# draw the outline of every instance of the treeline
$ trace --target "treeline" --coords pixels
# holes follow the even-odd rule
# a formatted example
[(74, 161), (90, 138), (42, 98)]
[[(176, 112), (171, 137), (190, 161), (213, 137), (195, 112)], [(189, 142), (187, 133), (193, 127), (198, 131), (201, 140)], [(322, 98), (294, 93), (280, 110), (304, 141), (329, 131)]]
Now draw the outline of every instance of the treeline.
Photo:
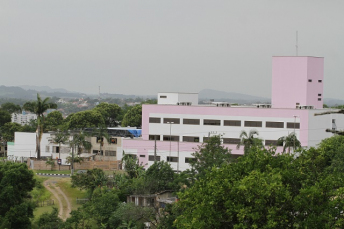
[[(43, 132), (61, 130), (59, 131), (64, 131), (72, 129), (81, 129), (93, 127), (111, 127), (124, 126), (141, 127), (142, 111), (142, 103), (135, 106), (129, 106), (125, 105), (121, 108), (119, 105), (105, 102), (99, 104), (92, 109), (77, 112), (70, 114), (65, 119), (60, 111), (54, 111), (44, 116), (38, 112), (34, 112), (41, 100), (40, 98), (39, 102), (34, 101), (27, 102), (22, 105), (23, 106), (9, 102), (1, 104), (0, 113), (0, 135), (3, 142), (13, 141), (15, 132), (35, 132), (38, 127), (43, 129)], [(39, 118), (40, 123), (38, 125), (37, 120), (33, 120), (23, 126), (16, 123), (11, 123), (11, 113), (20, 113), (25, 106), (28, 107), (28, 105), (35, 114), (43, 116)], [(148, 100), (143, 103), (156, 103), (156, 100)], [(52, 101), (50, 104), (53, 104), (57, 108), (57, 104)]]
[[(197, 148), (194, 154), (195, 160), (191, 161), (191, 169), (175, 174), (168, 162), (156, 162), (146, 170), (131, 155), (124, 155), (123, 160), (126, 173), (115, 173), (111, 179), (98, 169), (90, 170), (85, 174), (78, 174), (72, 177), (72, 185), (87, 190), (89, 201), (79, 208), (71, 212), (71, 216), (63, 223), (57, 216), (57, 211), (43, 214), (36, 222), (30, 223), (33, 207), (27, 203), (30, 199), (27, 194), (34, 186), (32, 175), (25, 165), (5, 163), (0, 164), (0, 201), (5, 204), (0, 204), (0, 228), (28, 228), (32, 226), (39, 228), (144, 228), (144, 223), (149, 222), (155, 228), (344, 228), (344, 136), (336, 136), (323, 140), (317, 148), (304, 149), (294, 153), (277, 154), (275, 148), (266, 149), (258, 145), (252, 145), (241, 158), (233, 159), (229, 149), (223, 147), (220, 136), (214, 136)], [(180, 200), (162, 209), (151, 207), (141, 207), (125, 202), (128, 195), (135, 194), (141, 195), (157, 193), (166, 190), (174, 191)]]

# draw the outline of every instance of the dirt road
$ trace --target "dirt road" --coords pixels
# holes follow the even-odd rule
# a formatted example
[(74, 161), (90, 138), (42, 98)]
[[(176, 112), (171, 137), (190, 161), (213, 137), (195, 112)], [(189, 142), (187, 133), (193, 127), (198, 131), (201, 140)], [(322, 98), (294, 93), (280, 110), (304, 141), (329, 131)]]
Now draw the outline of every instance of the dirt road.
[(56, 180), (49, 179), (45, 181), (44, 180), (43, 184), (54, 196), (57, 200), (59, 204), (59, 214), (58, 214), (61, 219), (65, 221), (70, 215), (71, 210), (71, 206), (70, 202), (65, 194), (56, 184), (57, 184)]

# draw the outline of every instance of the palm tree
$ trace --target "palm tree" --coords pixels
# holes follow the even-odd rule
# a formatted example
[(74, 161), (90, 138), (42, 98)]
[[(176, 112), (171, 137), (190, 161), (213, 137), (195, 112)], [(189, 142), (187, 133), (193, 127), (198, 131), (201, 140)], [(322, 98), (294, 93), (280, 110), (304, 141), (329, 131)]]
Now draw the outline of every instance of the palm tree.
[[(69, 135), (68, 133), (57, 131), (59, 132), (56, 132), (52, 138), (51, 137), (52, 142), (59, 145), (59, 159), (61, 158), (60, 156), (61, 148), (61, 144), (66, 144), (69, 139)], [(59, 171), (60, 169), (60, 164), (59, 166)]]
[[(110, 142), (110, 135), (109, 137), (108, 132), (107, 128), (106, 128), (102, 126), (98, 126), (100, 127), (98, 128), (94, 131), (92, 135), (96, 137), (97, 139), (97, 143), (101, 144), (100, 145), (100, 149), (99, 152), (101, 155), (102, 151), (102, 147), (104, 144), (104, 138), (106, 139), (109, 144)], [(103, 155), (105, 156), (104, 153)]]
[(41, 155), (40, 144), (42, 136), (43, 130), (44, 117), (44, 113), (49, 109), (55, 109), (57, 108), (57, 104), (49, 102), (50, 98), (48, 97), (43, 100), (41, 98), (39, 94), (37, 94), (37, 101), (33, 101), (27, 102), (23, 105), (23, 109), (31, 112), (36, 114), (37, 116), (37, 120), (36, 141), (36, 147), (37, 159), (40, 159)]
[(293, 132), (289, 134), (289, 135), (281, 137), (278, 140), (278, 144), (283, 144), (283, 153), (285, 153), (287, 148), (288, 148), (288, 153), (290, 153), (290, 148), (293, 148), (294, 152), (297, 148), (301, 147), (301, 143), (297, 138), (294, 132)]
[(259, 135), (257, 131), (255, 130), (250, 130), (250, 132), (248, 133), (244, 130), (243, 130), (240, 135), (240, 141), (237, 146), (237, 149), (239, 149), (242, 144), (244, 147), (244, 153), (246, 154), (249, 150), (250, 149), (254, 146), (258, 146), (262, 147), (263, 145), (262, 140), (257, 137)]
[(86, 136), (83, 132), (79, 131), (81, 132), (77, 132), (71, 135), (72, 137), (72, 138), (69, 142), (70, 146), (72, 149), (72, 174), (73, 176), (74, 168), (74, 164), (73, 166), (74, 158), (74, 153), (76, 150), (77, 154), (80, 154), (81, 152), (81, 148), (82, 148), (88, 151), (92, 148), (92, 146), (90, 142), (86, 140)]

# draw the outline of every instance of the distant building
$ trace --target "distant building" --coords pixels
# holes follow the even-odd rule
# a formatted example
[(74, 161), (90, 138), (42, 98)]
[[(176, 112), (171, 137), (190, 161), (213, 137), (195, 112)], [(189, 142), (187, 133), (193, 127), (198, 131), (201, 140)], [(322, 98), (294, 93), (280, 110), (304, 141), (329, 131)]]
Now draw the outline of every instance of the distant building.
[(344, 115), (338, 114), (314, 116), (314, 114), (326, 111), (323, 107), (323, 91), (324, 59), (317, 57), (295, 57), (273, 57), (272, 64), (272, 104), (258, 104), (247, 106), (234, 106), (228, 103), (213, 102), (209, 104), (198, 105), (198, 95), (194, 93), (158, 93), (158, 104), (144, 104), (142, 108), (142, 138), (136, 139), (123, 139), (123, 149), (126, 153), (136, 155), (140, 162), (147, 168), (154, 163), (154, 152), (156, 152), (156, 160), (168, 161), (176, 172), (190, 168), (189, 163), (193, 158), (192, 154), (199, 145), (206, 141), (209, 136), (221, 134), (224, 147), (231, 149), (232, 155), (238, 156), (243, 155), (243, 147), (237, 148), (241, 131), (257, 130), (266, 147), (277, 146), (277, 152), (282, 152), (282, 146), (278, 146), (278, 138), (294, 132), (304, 148), (315, 146), (324, 139), (333, 136), (324, 130), (329, 129), (344, 129)]
[(24, 110), (21, 114), (17, 113), (12, 113), (11, 118), (11, 122), (21, 124), (19, 125), (24, 125), (30, 123), (31, 120), (35, 120), (37, 119), (37, 115), (36, 114), (26, 113)]

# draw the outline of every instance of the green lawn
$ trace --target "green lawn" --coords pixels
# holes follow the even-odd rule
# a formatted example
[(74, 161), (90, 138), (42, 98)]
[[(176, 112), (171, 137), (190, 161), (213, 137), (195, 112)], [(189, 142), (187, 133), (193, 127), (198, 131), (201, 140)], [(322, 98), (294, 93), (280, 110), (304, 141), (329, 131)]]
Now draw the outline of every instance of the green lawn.
[(81, 205), (76, 203), (76, 198), (86, 198), (86, 192), (85, 190), (81, 190), (77, 188), (73, 188), (71, 184), (71, 179), (69, 178), (63, 178), (58, 181), (57, 184), (66, 195), (70, 201), (72, 206), (72, 210), (74, 210), (81, 206)]
[(33, 170), (34, 173), (42, 173), (57, 174), (69, 174), (72, 172), (69, 170), (60, 170), (62, 171), (56, 170)]

